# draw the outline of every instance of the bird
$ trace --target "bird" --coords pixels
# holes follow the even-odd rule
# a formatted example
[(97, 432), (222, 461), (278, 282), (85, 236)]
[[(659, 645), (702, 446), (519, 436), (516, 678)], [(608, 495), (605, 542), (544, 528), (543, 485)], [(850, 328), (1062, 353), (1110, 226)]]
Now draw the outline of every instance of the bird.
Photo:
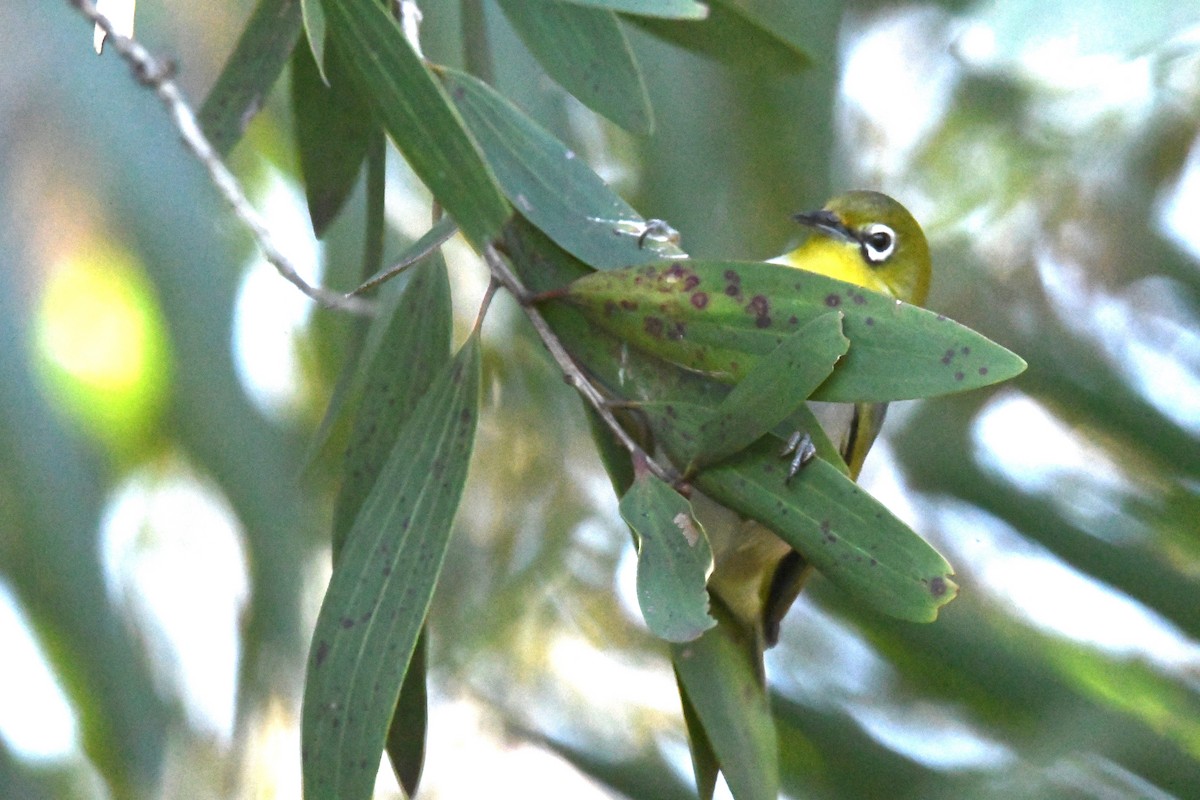
[[(917, 306), (925, 304), (932, 272), (928, 243), (919, 223), (901, 203), (884, 193), (855, 189), (833, 197), (819, 210), (796, 214), (793, 219), (810, 230), (808, 237), (795, 249), (769, 261), (770, 263), (836, 278)], [(813, 570), (804, 557), (758, 523), (741, 518), (701, 494), (692, 498), (697, 516), (712, 537), (716, 565), (708, 586), (734, 615), (756, 631), (761, 648), (773, 647), (778, 641), (781, 622)], [(858, 478), (867, 454), (881, 429), (886, 412), (887, 403), (822, 403), (810, 401), (810, 408), (847, 465), (852, 481)], [(792, 469), (800, 468), (801, 458), (797, 457)], [(714, 529), (732, 533), (713, 536)]]

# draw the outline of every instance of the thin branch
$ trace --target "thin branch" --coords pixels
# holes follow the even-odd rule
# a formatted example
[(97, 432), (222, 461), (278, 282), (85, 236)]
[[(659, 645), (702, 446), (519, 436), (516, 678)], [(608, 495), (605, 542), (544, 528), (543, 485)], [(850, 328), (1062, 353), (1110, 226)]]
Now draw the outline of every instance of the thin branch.
[(137, 41), (118, 32), (107, 18), (98, 12), (93, 0), (67, 0), (86, 18), (104, 32), (106, 41), (129, 66), (134, 77), (142, 86), (153, 90), (166, 107), (185, 145), (208, 171), (211, 181), (249, 230), (266, 258), (282, 276), (323, 307), (359, 313), (373, 313), (374, 303), (310, 285), (300, 276), (291, 262), (274, 243), (264, 220), (251, 204), (237, 179), (224, 163), (202, 131), (195, 115), (173, 78), (175, 68), (171, 62), (158, 59)]
[(606, 398), (572, 358), (537, 308), (531, 301), (531, 295), (519, 279), (508, 267), (493, 246), (489, 244), (484, 251), (484, 257), (492, 276), (492, 280), (503, 286), (518, 300), (542, 341), (562, 371), (566, 382), (575, 388), (593, 408), (613, 433), (622, 446), (633, 456), (644, 459), (650, 471), (669, 485), (674, 485), (678, 479), (651, 458), (633, 439), (615, 417)]

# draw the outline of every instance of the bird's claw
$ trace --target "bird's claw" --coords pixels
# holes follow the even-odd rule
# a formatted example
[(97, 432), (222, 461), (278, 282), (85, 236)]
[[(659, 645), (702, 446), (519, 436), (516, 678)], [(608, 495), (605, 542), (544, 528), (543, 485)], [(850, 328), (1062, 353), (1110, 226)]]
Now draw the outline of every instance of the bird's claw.
[(807, 464), (816, 457), (817, 451), (810, 434), (797, 430), (791, 434), (785, 446), (780, 454), (781, 458), (792, 454), (787, 475), (784, 482), (788, 483)]

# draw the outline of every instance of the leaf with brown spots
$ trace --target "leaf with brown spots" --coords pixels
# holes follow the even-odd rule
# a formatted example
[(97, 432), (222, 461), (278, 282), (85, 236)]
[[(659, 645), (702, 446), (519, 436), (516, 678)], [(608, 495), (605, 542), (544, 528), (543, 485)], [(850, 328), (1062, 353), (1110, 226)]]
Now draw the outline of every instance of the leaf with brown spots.
[[(957, 594), (951, 565), (930, 545), (833, 465), (818, 456), (786, 484), (787, 462), (779, 458), (778, 439), (765, 436), (743, 450), (691, 477), (691, 483), (711, 498), (742, 515), (760, 522), (799, 552), (831, 581), (881, 612), (905, 620), (924, 622), (935, 620), (939, 609)], [(643, 405), (658, 440), (673, 460), (686, 460), (710, 411), (702, 406), (674, 403)]]
[(742, 381), (756, 362), (777, 348), (784, 339), (823, 314), (835, 309), (843, 314), (843, 331), (850, 342), (849, 350), (826, 381), (812, 393), (812, 399), (845, 402), (878, 402), (934, 396), (992, 385), (1019, 374), (1027, 366), (1021, 358), (979, 334), (943, 316), (822, 275), (769, 263), (679, 260), (590, 274), (571, 283), (561, 296), (601, 328), (662, 359), (728, 384)]
[(479, 401), (480, 359), (478, 336), (471, 336), (453, 361), (442, 369), (410, 414), (351, 528), (336, 564), (316, 623), (307, 671), (301, 727), (305, 798), (370, 799), (390, 724), (446, 552), (451, 526), (463, 490), (473, 442)]
[(770, 431), (790, 416), (832, 372), (838, 360), (846, 353), (849, 343), (842, 333), (840, 313), (832, 312), (820, 316), (789, 336), (769, 354), (759, 359), (700, 427), (696, 453), (692, 457), (688, 471), (716, 462), (738, 451)]

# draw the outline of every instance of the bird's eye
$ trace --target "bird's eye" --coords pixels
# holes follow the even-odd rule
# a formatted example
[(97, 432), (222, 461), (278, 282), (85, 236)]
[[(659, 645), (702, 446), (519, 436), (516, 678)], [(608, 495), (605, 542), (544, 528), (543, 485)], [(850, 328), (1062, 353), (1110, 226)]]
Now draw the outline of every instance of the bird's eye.
[(860, 240), (862, 244), (863, 252), (868, 261), (875, 265), (881, 263), (890, 257), (894, 251), (896, 243), (895, 233), (890, 227), (881, 223), (873, 223), (865, 228)]

